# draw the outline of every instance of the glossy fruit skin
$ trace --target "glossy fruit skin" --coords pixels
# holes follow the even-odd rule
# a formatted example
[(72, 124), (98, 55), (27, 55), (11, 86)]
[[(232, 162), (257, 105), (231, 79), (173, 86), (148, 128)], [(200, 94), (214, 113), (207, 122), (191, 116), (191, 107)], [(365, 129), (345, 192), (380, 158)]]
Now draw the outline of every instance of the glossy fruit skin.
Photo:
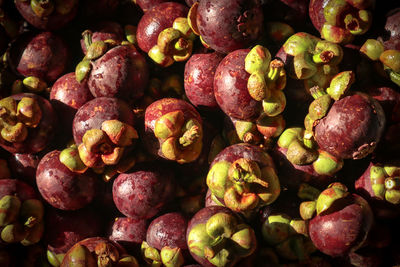
[[(261, 27), (263, 23), (263, 15), (258, 1), (234, 0), (221, 0), (219, 1), (205, 0), (199, 2), (196, 20), (200, 35), (208, 46), (218, 52), (226, 54), (235, 50), (245, 48), (249, 46), (259, 38), (262, 32)], [(238, 21), (240, 17), (248, 21), (247, 23), (252, 25), (245, 25), (243, 30), (239, 29), (241, 22)], [(249, 15), (245, 18), (246, 11)], [(247, 29), (250, 33), (245, 33)]]
[(200, 108), (214, 108), (218, 107), (214, 94), (214, 87), (213, 82), (216, 69), (218, 65), (223, 58), (223, 55), (215, 52), (214, 53), (202, 54), (196, 54), (192, 55), (190, 59), (186, 62), (184, 74), (184, 86), (186, 94), (192, 104)]
[(102, 226), (101, 218), (96, 212), (91, 209), (84, 209), (77, 211), (63, 211), (52, 208), (46, 209), (45, 224), (48, 226), (45, 232), (44, 240), (47, 245), (47, 249), (56, 254), (65, 253), (76, 243), (86, 238), (97, 236), (101, 234)]
[(60, 117), (60, 119), (66, 127), (64, 128), (71, 131), (72, 122), (75, 115), (78, 109), (84, 104), (89, 101), (93, 99), (93, 95), (90, 92), (86, 82), (79, 83), (76, 79), (75, 73), (71, 72), (60, 77), (53, 85), (50, 92), (50, 99), (53, 106), (57, 113)]
[(92, 201), (95, 194), (96, 183), (98, 178), (90, 171), (81, 174), (70, 171), (59, 159), (60, 151), (55, 150), (46, 154), (41, 160), (38, 166), (36, 174), (36, 180), (38, 188), (43, 198), (51, 205), (56, 208), (64, 210), (77, 210), (85, 206)]
[(252, 98), (248, 92), (247, 85), (247, 81), (250, 75), (250, 74), (245, 71), (245, 58), (250, 50), (248, 49), (241, 49), (230, 53), (222, 60), (215, 71), (214, 82), (214, 87), (215, 99), (222, 110), (229, 116), (243, 120), (250, 120), (258, 117), (262, 109), (261, 102)]
[(172, 212), (160, 216), (154, 219), (150, 224), (147, 229), (146, 237), (146, 241), (150, 246), (160, 250), (166, 246), (172, 247), (170, 248), (176, 247), (187, 250), (186, 237), (186, 230), (188, 221), (181, 213), (177, 212)]
[(373, 214), (367, 202), (361, 197), (355, 194), (352, 194), (336, 207), (332, 207), (333, 210), (329, 211), (325, 214), (318, 215), (309, 221), (309, 235), (315, 246), (324, 253), (333, 257), (337, 257), (344, 256), (350, 252), (355, 250), (360, 246), (361, 246), (371, 228), (373, 221)]
[(40, 156), (33, 154), (26, 154), (17, 153), (9, 155), (11, 156), (8, 159), (9, 166), (12, 173), (13, 173), (13, 177), (17, 177), (23, 181), (31, 185), (32, 186), (36, 186), (36, 170), (40, 160)]
[(42, 111), (42, 114), (45, 114), (41, 119), (39, 123), (36, 128), (30, 128), (28, 131), (28, 136), (23, 142), (13, 143), (8, 142), (0, 138), (0, 146), (4, 149), (11, 153), (35, 153), (39, 152), (43, 150), (47, 147), (54, 137), (55, 132), (57, 129), (58, 118), (52, 106), (49, 101), (45, 98), (39, 95), (30, 93), (19, 93), (21, 94), (11, 95), (12, 98), (18, 101), (25, 97), (31, 97), (37, 101)]
[(143, 12), (147, 12), (149, 10), (153, 7), (159, 4), (166, 2), (169, 2), (166, 0), (136, 0), (136, 4), (141, 8)]
[(54, 82), (64, 71), (66, 67), (68, 56), (68, 49), (63, 40), (52, 32), (43, 32), (38, 34), (27, 33), (19, 36), (19, 37), (11, 46), (9, 57), (11, 67), (14, 68), (18, 75), (26, 76), (35, 76), (47, 82)]
[(376, 145), (379, 141), (383, 132), (385, 124), (385, 116), (382, 108), (378, 102), (371, 97), (365, 94), (358, 93), (353, 95), (345, 97), (335, 102), (330, 109), (327, 115), (322, 119), (318, 123), (314, 128), (315, 138), (320, 148), (339, 158), (346, 159), (354, 158), (355, 159), (364, 157), (373, 151)]
[(154, 216), (163, 209), (164, 206), (174, 197), (175, 183), (174, 174), (165, 168), (160, 167), (159, 163), (153, 163), (152, 166), (144, 166), (140, 167), (135, 171), (120, 174), (114, 181), (113, 186), (113, 199), (116, 206), (120, 212), (126, 216), (137, 220), (150, 218)]
[(149, 72), (147, 63), (145, 59), (136, 49), (133, 45), (122, 45), (113, 48), (104, 54), (103, 56), (92, 63), (92, 69), (88, 78), (88, 86), (90, 91), (94, 97), (118, 97), (129, 102), (136, 100), (142, 96), (147, 85), (149, 77)]
[(387, 17), (385, 27), (385, 31), (390, 32), (390, 37), (389, 39), (384, 41), (385, 50), (391, 49), (396, 50), (400, 50), (400, 27), (398, 22), (400, 19), (400, 8), (398, 8), (391, 10), (387, 15)]
[(100, 129), (103, 122), (107, 120), (118, 120), (127, 124), (132, 125), (134, 124), (134, 115), (131, 109), (127, 103), (122, 100), (116, 98), (108, 97), (98, 97), (86, 103), (78, 109), (73, 121), (73, 135), (75, 143), (78, 145), (82, 143), (82, 138), (86, 131), (92, 129)]
[(146, 220), (137, 220), (132, 218), (126, 217), (119, 217), (115, 219), (115, 220), (112, 226), (110, 236), (109, 234), (109, 239), (118, 243), (122, 244), (126, 248), (134, 246), (138, 247), (146, 238), (146, 232), (148, 224)]
[(55, 31), (63, 27), (75, 17), (78, 9), (78, 0), (75, 4), (71, 11), (66, 14), (61, 14), (55, 11), (48, 16), (41, 18), (35, 14), (30, 5), (30, 1), (24, 1), (16, 0), (15, 5), (18, 10), (25, 20), (26, 20), (35, 27), (41, 30)]
[(145, 115), (145, 129), (144, 139), (145, 145), (149, 152), (160, 157), (164, 157), (161, 149), (161, 140), (157, 139), (154, 133), (154, 129), (156, 120), (166, 114), (170, 112), (181, 110), (184, 115), (184, 120), (194, 119), (201, 123), (202, 123), (202, 119), (200, 115), (196, 109), (192, 105), (185, 101), (180, 99), (172, 98), (162, 98), (162, 99), (155, 101), (146, 108)]
[(165, 2), (154, 6), (145, 13), (140, 20), (138, 25), (137, 32), (137, 39), (138, 45), (146, 54), (155, 44), (156, 46), (159, 33), (163, 30), (172, 26), (174, 20), (179, 17), (186, 17), (189, 9), (184, 5), (174, 2)]

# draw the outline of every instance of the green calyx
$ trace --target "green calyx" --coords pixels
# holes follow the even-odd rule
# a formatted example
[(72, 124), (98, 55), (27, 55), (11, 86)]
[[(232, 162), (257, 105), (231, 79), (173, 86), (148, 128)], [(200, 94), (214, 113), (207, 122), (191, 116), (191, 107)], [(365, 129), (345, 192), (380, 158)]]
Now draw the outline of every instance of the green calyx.
[(86, 59), (84, 59), (76, 66), (75, 71), (76, 80), (80, 83), (86, 78), (87, 78), (90, 73), (92, 69), (92, 65), (90, 60)]
[(331, 80), (329, 88), (327, 88), (327, 92), (334, 100), (338, 100), (349, 90), (351, 86), (355, 81), (355, 76), (353, 71), (343, 71), (345, 72), (341, 72), (338, 74)]
[(254, 231), (248, 226), (239, 222), (237, 218), (233, 215), (225, 213), (217, 213), (209, 218), (206, 223), (195, 225), (191, 230), (188, 236), (188, 242), (190, 251), (198, 256), (206, 259), (216, 266), (227, 266), (234, 263), (239, 259), (247, 256), (254, 252), (257, 243)]
[(228, 174), (231, 164), (230, 162), (225, 161), (221, 161), (216, 163), (210, 168), (206, 180), (207, 185), (210, 189), (213, 194), (219, 198), (224, 198), (224, 195), (227, 188), (230, 184), (228, 178)]
[(368, 39), (362, 46), (360, 50), (361, 54), (362, 53), (370, 59), (374, 61), (375, 61), (379, 60), (380, 56), (384, 51), (384, 47), (382, 43), (380, 41), (373, 39)]
[(161, 249), (160, 254), (161, 260), (163, 264), (167, 267), (179, 267), (183, 265), (184, 263), (184, 258), (181, 249), (177, 247), (172, 247), (166, 246)]
[(275, 215), (270, 215), (265, 221), (262, 226), (262, 234), (264, 239), (269, 245), (273, 245), (274, 246), (282, 242), (287, 239), (292, 232), (290, 225), (290, 221), (291, 221), (290, 217), (284, 214), (277, 214)]
[(261, 138), (260, 137), (257, 131), (257, 126), (254, 122), (250, 121), (238, 120), (234, 122), (236, 132), (240, 140), (247, 143), (255, 144), (259, 142)]
[(310, 34), (303, 32), (299, 32), (289, 37), (283, 46), (285, 52), (290, 55), (294, 56), (305, 53), (313, 49), (318, 41), (320, 41), (320, 39)]
[(35, 93), (43, 92), (47, 87), (47, 83), (43, 81), (38, 78), (33, 76), (30, 76), (23, 79), (22, 84), (23, 84), (25, 88), (27, 88), (30, 92)]
[(136, 45), (137, 43), (137, 36), (136, 38), (137, 27), (132, 25), (125, 25), (124, 30), (126, 39), (132, 44)]
[(282, 115), (281, 114), (277, 116), (271, 117), (264, 113), (262, 113), (259, 117), (256, 122), (257, 129), (259, 133), (261, 133), (264, 138), (265, 141), (271, 141), (273, 137), (274, 138), (279, 137), (285, 128), (286, 122)]
[(88, 266), (92, 267), (97, 266), (97, 263), (95, 258), (91, 253), (88, 248), (78, 243), (78, 244), (74, 245), (65, 256), (62, 262), (64, 264), (71, 264), (71, 265), (76, 263), (76, 266), (82, 267), (84, 266)]
[(54, 253), (49, 250), (47, 250), (46, 254), (48, 262), (53, 266), (55, 267), (59, 267), (61, 264), (65, 255), (64, 253), (58, 254)]
[(193, 47), (193, 40), (195, 39), (195, 35), (189, 25), (188, 18), (179, 17), (174, 20), (172, 27), (167, 28), (160, 32), (157, 40), (157, 44), (150, 49), (148, 53), (149, 57), (155, 62), (160, 65), (164, 67), (170, 66), (172, 64), (176, 61), (180, 62), (185, 61), (191, 56)]
[(282, 44), (291, 36), (295, 33), (294, 29), (288, 24), (280, 22), (274, 21), (276, 22), (269, 22), (266, 24), (265, 31), (266, 32), (268, 37), (273, 41), (278, 44)]
[(333, 175), (340, 170), (343, 166), (343, 160), (335, 157), (327, 152), (322, 150), (318, 150), (319, 154), (317, 159), (313, 162), (313, 167), (316, 172), (321, 175), (326, 175), (331, 176)]
[(138, 262), (135, 257), (134, 257), (130, 255), (123, 255), (119, 261), (118, 260), (117, 266), (120, 267), (138, 267), (140, 266)]
[(182, 111), (178, 110), (165, 114), (156, 120), (154, 130), (155, 136), (160, 140), (162, 153), (165, 158), (176, 161), (179, 163), (187, 163), (196, 160), (200, 153), (202, 148), (202, 143), (203, 133), (201, 124), (195, 119), (189, 119), (185, 121), (184, 116)]
[(27, 235), (27, 233), (24, 228), (23, 225), (18, 222), (14, 222), (5, 226), (1, 231), (0, 236), (2, 240), (3, 241), (7, 243), (18, 243), (25, 239)]
[(376, 165), (372, 165), (370, 169), (370, 176), (371, 186), (375, 196), (380, 199), (385, 200), (393, 204), (400, 204), (400, 168), (395, 165), (388, 165), (382, 166)]
[(0, 227), (2, 227), (6, 225), (16, 221), (18, 217), (21, 205), (21, 202), (18, 197), (10, 195), (6, 195), (0, 199)]
[(320, 41), (316, 44), (313, 57), (313, 61), (318, 64), (320, 63), (332, 65), (336, 65), (340, 63), (343, 57), (343, 51), (340, 45), (339, 45), (335, 43), (324, 40)]
[(263, 100), (262, 101), (263, 110), (265, 114), (271, 117), (277, 116), (283, 112), (286, 106), (286, 98), (284, 93), (280, 90), (271, 90), (271, 94), (270, 97)]
[(400, 51), (396, 50), (386, 50), (380, 55), (379, 59), (384, 65), (385, 66), (390, 69), (394, 72), (396, 73), (400, 73)]
[(328, 188), (321, 192), (316, 201), (316, 211), (318, 215), (328, 210), (333, 204), (337, 200), (345, 198), (349, 194), (346, 186), (340, 183), (334, 183), (330, 185), (329, 184)]
[(79, 151), (77, 147), (75, 145), (74, 147), (70, 147), (65, 149), (60, 152), (59, 158), (60, 162), (64, 164), (68, 169), (74, 172), (80, 173), (84, 173), (88, 168), (81, 159), (79, 155)]
[(314, 216), (316, 209), (316, 201), (305, 201), (300, 204), (299, 211), (300, 215), (303, 220), (309, 220)]
[(305, 143), (298, 140), (295, 140), (291, 142), (291, 143), (288, 147), (286, 154), (287, 159), (293, 164), (298, 165), (305, 165), (313, 163), (318, 157), (318, 152), (314, 149), (312, 149), (306, 146)]
[(277, 142), (278, 146), (282, 148), (288, 148), (291, 143), (295, 140), (301, 140), (304, 134), (304, 129), (299, 127), (295, 127), (297, 128), (287, 128), (280, 136)]
[(306, 183), (302, 183), (299, 187), (298, 191), (297, 196), (302, 199), (313, 200), (313, 201), (317, 199), (321, 192), (321, 191), (314, 187)]
[(302, 53), (295, 55), (293, 65), (294, 69), (294, 74), (296, 79), (298, 79), (302, 80), (311, 78), (312, 76), (316, 74), (317, 70), (316, 64), (314, 63), (313, 58), (310, 54), (305, 52), (306, 53)]
[(268, 49), (260, 45), (255, 45), (257, 46), (253, 47), (247, 55), (245, 59), (245, 70), (250, 74), (252, 74), (256, 72), (266, 73), (268, 71), (270, 62), (271, 62), (271, 55)]
[(108, 45), (106, 42), (102, 41), (95, 41), (94, 43), (93, 41), (87, 49), (86, 55), (86, 59), (90, 60), (94, 60), (100, 57), (106, 53), (108, 49)]
[(354, 37), (348, 30), (336, 26), (330, 25), (325, 23), (322, 28), (321, 31), (321, 37), (324, 39), (334, 43), (341, 43), (343, 44), (348, 43), (352, 41)]
[[(133, 140), (138, 138), (137, 131), (130, 125), (117, 120), (108, 120), (103, 122), (100, 129), (91, 129), (85, 132), (82, 138), (82, 142), (78, 147), (79, 156), (85, 166), (92, 168), (98, 168), (103, 167), (106, 165), (117, 165), (124, 153), (126, 147), (132, 146), (134, 141)], [(68, 165), (72, 168), (83, 171), (84, 167), (80, 165), (79, 161), (74, 162), (74, 152), (72, 149), (67, 151), (72, 153), (72, 156), (65, 153), (66, 167)], [(71, 160), (70, 163), (66, 161)]]
[(150, 246), (149, 245), (146, 241), (143, 241), (141, 245), (141, 253), (143, 258), (146, 262), (148, 264), (155, 267), (162, 266), (161, 257), (159, 252), (157, 249)]
[(54, 10), (54, 4), (52, 0), (31, 0), (30, 3), (32, 11), (39, 17), (41, 18), (49, 16)]
[(309, 111), (308, 115), (311, 120), (313, 121), (321, 119), (326, 116), (328, 112), (332, 102), (330, 95), (326, 94), (319, 97), (312, 102), (309, 107)]
[(15, 142), (23, 142), (26, 138), (28, 134), (28, 128), (36, 128), (40, 122), (42, 117), (42, 112), (40, 106), (38, 102), (35, 98), (31, 97), (24, 97), (18, 102), (11, 97), (7, 97), (0, 100), (0, 132), (1, 138), (8, 142), (14, 143)]

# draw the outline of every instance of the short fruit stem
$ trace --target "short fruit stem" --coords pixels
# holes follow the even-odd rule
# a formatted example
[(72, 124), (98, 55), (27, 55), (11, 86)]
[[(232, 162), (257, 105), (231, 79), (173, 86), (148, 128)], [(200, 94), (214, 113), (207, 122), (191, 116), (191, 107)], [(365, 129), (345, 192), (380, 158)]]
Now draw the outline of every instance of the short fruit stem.
[(191, 145), (195, 143), (197, 141), (200, 136), (200, 128), (196, 125), (194, 125), (182, 135), (179, 139), (179, 143), (182, 147), (186, 147)]

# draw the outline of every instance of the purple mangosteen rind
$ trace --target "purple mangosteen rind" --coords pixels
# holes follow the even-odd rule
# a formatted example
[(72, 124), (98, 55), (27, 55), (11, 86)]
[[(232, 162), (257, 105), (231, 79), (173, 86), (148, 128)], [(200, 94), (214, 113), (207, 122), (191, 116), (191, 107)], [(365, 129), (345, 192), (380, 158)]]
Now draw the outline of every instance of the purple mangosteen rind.
[[(36, 94), (28, 93), (22, 93), (10, 96), (11, 100), (22, 104), (22, 100), (32, 101), (31, 104), (40, 110), (32, 114), (32, 120), (36, 120), (32, 125), (28, 122), (24, 122), (25, 128), (27, 132), (26, 138), (21, 141), (10, 142), (0, 137), (0, 146), (11, 153), (36, 153), (45, 149), (49, 144), (53, 138), (57, 128), (58, 119), (50, 102), (43, 97)], [(6, 101), (6, 97), (1, 100)], [(16, 121), (20, 122), (21, 118)], [(7, 116), (7, 113), (2, 116)]]
[(96, 175), (90, 171), (83, 173), (74, 172), (67, 168), (60, 160), (60, 151), (54, 150), (44, 156), (39, 163), (36, 173), (36, 181), (39, 191), (44, 199), (51, 205), (56, 208), (64, 210), (77, 210), (89, 204), (94, 198), (97, 180)]
[[(194, 259), (203, 266), (213, 267), (221, 265), (226, 266), (233, 266), (239, 260), (244, 257), (251, 255), (256, 249), (257, 243), (253, 229), (247, 225), (243, 223), (239, 216), (231, 210), (224, 207), (216, 206), (211, 206), (202, 209), (196, 213), (189, 222), (186, 234), (187, 243), (191, 254)], [(223, 250), (229, 254), (224, 256), (217, 257), (224, 243)], [(229, 243), (233, 246), (225, 246)], [(218, 230), (215, 233), (212, 229)], [(241, 242), (240, 244), (235, 242)]]
[(353, 158), (358, 159), (365, 157), (373, 152), (383, 133), (386, 121), (383, 109), (377, 101), (367, 94), (357, 92), (351, 95), (346, 96), (334, 102), (325, 117), (319, 120), (315, 121), (314, 130), (314, 137), (320, 148), (338, 158), (345, 159)]

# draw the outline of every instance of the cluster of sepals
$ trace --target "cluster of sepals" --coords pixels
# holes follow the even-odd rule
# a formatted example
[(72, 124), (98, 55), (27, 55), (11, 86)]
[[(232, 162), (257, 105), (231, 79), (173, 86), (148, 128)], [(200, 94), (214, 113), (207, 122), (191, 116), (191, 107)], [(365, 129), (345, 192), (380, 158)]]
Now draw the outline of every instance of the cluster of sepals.
[(121, 168), (125, 170), (127, 162), (121, 159), (124, 154), (125, 150), (130, 148), (138, 137), (137, 131), (130, 125), (117, 120), (106, 120), (101, 125), (101, 129), (90, 129), (86, 131), (82, 138), (82, 143), (77, 146), (73, 145), (63, 150), (60, 154), (60, 161), (72, 171), (80, 173), (84, 172), (89, 168), (94, 168), (96, 171), (101, 172), (105, 166), (117, 165), (112, 169), (116, 171)]
[(42, 118), (42, 111), (40, 106), (38, 102), (35, 98), (31, 97), (24, 97), (18, 101), (11, 97), (7, 97), (0, 100), (0, 138), (6, 142), (15, 143), (19, 143), (25, 141), (29, 133), (29, 128), (36, 128), (39, 124)]
[(121, 254), (117, 247), (108, 241), (104, 240), (97, 243), (92, 253), (85, 245), (78, 243), (71, 248), (66, 254), (60, 266), (62, 267), (71, 266), (75, 263), (84, 263), (84, 266), (91, 267), (104, 267), (108, 266), (123, 267), (139, 267), (137, 260), (133, 256), (125, 254)]
[(191, 162), (197, 159), (201, 152), (203, 143), (202, 144), (203, 132), (201, 122), (200, 122), (193, 118), (185, 119), (183, 111), (177, 110), (165, 114), (155, 121), (154, 132), (155, 136), (159, 139), (162, 153), (165, 158), (176, 161), (179, 163), (184, 163)]
[(385, 50), (383, 43), (377, 40), (373, 39), (368, 39), (363, 45), (360, 50), (360, 52), (367, 56), (370, 60), (378, 62), (376, 66), (378, 70), (378, 74), (383, 72), (384, 76), (388, 77), (391, 81), (400, 86), (400, 50)]
[(317, 250), (308, 236), (308, 225), (305, 220), (292, 218), (286, 214), (280, 213), (276, 214), (271, 214), (264, 222), (262, 226), (262, 235), (267, 244), (274, 247), (279, 255), (284, 258), (290, 260), (298, 260), (303, 261), (308, 259), (310, 254)]
[(381, 165), (375, 164), (371, 166), (369, 175), (372, 189), (374, 193), (374, 197), (383, 200), (385, 200), (390, 203), (395, 204), (400, 204), (400, 167), (395, 164), (389, 164)]
[(184, 262), (184, 257), (180, 248), (176, 247), (164, 246), (160, 251), (155, 248), (150, 246), (146, 241), (143, 241), (141, 245), (141, 253), (143, 258), (149, 266), (158, 267), (164, 266), (169, 267), (178, 267), (183, 266)]
[(339, 200), (344, 199), (350, 195), (347, 187), (343, 184), (339, 182), (335, 182), (331, 184), (324, 190), (322, 192), (315, 188), (307, 184), (301, 184), (298, 191), (298, 196), (302, 199), (309, 199), (301, 203), (299, 208), (300, 214), (303, 220), (308, 220), (312, 219), (315, 215), (322, 215), (326, 212), (328, 212), (331, 207), (333, 207), (334, 203)]
[(322, 40), (310, 34), (304, 32), (300, 32), (293, 35), (287, 39), (283, 46), (284, 52), (293, 57), (293, 63), (291, 63), (288, 69), (288, 76), (294, 79), (304, 81), (304, 86), (307, 91), (314, 86), (318, 86), (322, 88), (326, 88), (334, 75), (335, 75), (339, 72), (338, 65), (341, 61), (343, 57), (343, 51), (340, 45), (324, 40)]
[(291, 163), (297, 165), (305, 165), (312, 164), (312, 165), (317, 174), (332, 176), (343, 167), (343, 160), (335, 157), (326, 151), (319, 149), (314, 137), (314, 128), (328, 113), (333, 102), (339, 100), (349, 89), (354, 82), (354, 73), (351, 71), (344, 71), (333, 77), (328, 88), (325, 90), (317, 86), (311, 88), (311, 93), (315, 100), (309, 105), (309, 111), (304, 120), (305, 129), (301, 128), (288, 128), (283, 132), (278, 141), (278, 145), (282, 148), (287, 149), (286, 156)]
[(44, 232), (44, 221), (43, 223), (44, 208), (43, 204), (38, 199), (28, 199), (21, 202), (20, 198), (14, 195), (5, 195), (0, 200), (0, 232), (1, 241), (7, 243), (20, 243), (25, 246), (33, 245), (39, 242)]
[(187, 238), (187, 242), (189, 246), (189, 250), (195, 255), (201, 258), (206, 259), (215, 266), (232, 266), (240, 259), (252, 254), (256, 248), (257, 241), (253, 229), (249, 226), (243, 223), (241, 223), (235, 215), (222, 212), (219, 212), (210, 217), (205, 223), (201, 223), (194, 226), (189, 233)]
[(78, 1), (79, 0), (24, 0), (18, 0), (16, 1), (25, 2), (30, 2), (30, 6), (35, 15), (43, 19), (49, 16), (54, 13), (60, 14), (61, 15), (65, 15), (70, 13), (75, 7)]
[(136, 27), (127, 24), (124, 28), (126, 40), (120, 43), (113, 39), (109, 39), (102, 41), (96, 41), (92, 42), (92, 32), (89, 30), (84, 31), (82, 34), (85, 46), (87, 51), (85, 56), (80, 63), (79, 62), (75, 69), (76, 80), (80, 83), (84, 81), (89, 75), (92, 69), (92, 62), (103, 56), (106, 52), (115, 47), (119, 45), (131, 45), (133, 46), (136, 42)]
[(163, 30), (158, 34), (157, 44), (152, 47), (149, 51), (148, 54), (151, 59), (158, 64), (164, 67), (167, 67), (171, 65), (176, 61), (177, 62), (185, 61), (191, 56), (193, 48), (193, 42), (196, 37), (189, 25), (187, 18), (179, 17), (174, 20), (172, 27)]
[[(216, 162), (209, 171), (206, 181), (208, 186), (211, 191), (213, 200), (223, 206), (225, 206), (236, 212), (240, 212), (246, 215), (250, 215), (261, 207), (272, 203), (280, 195), (280, 183), (271, 158), (267, 158), (270, 164), (260, 167), (257, 162), (245, 158), (241, 158), (233, 162), (224, 161)], [(223, 203), (219, 200), (223, 200)]]
[(324, 14), (325, 22), (320, 30), (321, 36), (324, 39), (336, 43), (350, 43), (354, 38), (354, 36), (361, 35), (368, 31), (372, 22), (372, 14), (370, 10), (374, 8), (375, 1), (371, 0), (329, 0), (324, 7)]
[(285, 127), (285, 120), (281, 114), (284, 110), (286, 106), (286, 98), (283, 91), (286, 85), (286, 72), (284, 68), (284, 63), (278, 59), (271, 60), (271, 55), (268, 49), (260, 45), (257, 45), (250, 50), (245, 59), (245, 71), (250, 74), (248, 79), (247, 88), (250, 96), (257, 101), (261, 101), (263, 110), (260, 115), (255, 121), (237, 120), (234, 123), (237, 135), (241, 141), (248, 143), (257, 143), (261, 142), (260, 133), (264, 140), (269, 140), (280, 135)]

